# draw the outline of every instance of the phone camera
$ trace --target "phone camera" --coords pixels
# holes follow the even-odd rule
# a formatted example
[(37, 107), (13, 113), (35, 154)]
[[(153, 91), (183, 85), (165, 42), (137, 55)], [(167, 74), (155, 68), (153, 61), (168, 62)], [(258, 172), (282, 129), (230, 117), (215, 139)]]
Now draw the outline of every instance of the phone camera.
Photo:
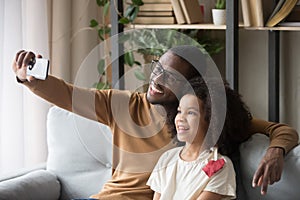
[(36, 62), (36, 59), (35, 58), (31, 58), (30, 62), (28, 64), (29, 70), (33, 70), (32, 69), (34, 66)]

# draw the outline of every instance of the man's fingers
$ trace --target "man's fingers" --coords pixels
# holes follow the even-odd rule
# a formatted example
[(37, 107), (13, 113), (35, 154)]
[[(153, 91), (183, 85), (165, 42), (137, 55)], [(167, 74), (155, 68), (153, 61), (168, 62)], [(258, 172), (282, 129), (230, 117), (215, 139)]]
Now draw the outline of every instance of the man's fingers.
[(27, 52), (25, 58), (24, 56), (23, 65), (26, 66), (30, 63), (31, 60), (35, 58), (35, 54), (32, 52)]
[(279, 181), (281, 177), (281, 173), (280, 170), (273, 170), (271, 174), (270, 173), (270, 178), (269, 183), (270, 185), (274, 184), (274, 183)]
[(17, 67), (20, 69), (22, 67), (24, 58), (26, 56), (26, 52), (24, 50), (22, 53), (21, 51), (18, 57), (16, 63), (17, 61)]
[(18, 51), (15, 57), (15, 61), (17, 64), (18, 60), (18, 59), (21, 53), (22, 53), (26, 50), (22, 50)]
[(259, 180), (263, 174), (263, 170), (261, 164), (260, 164), (253, 177), (252, 183), (252, 187), (256, 187), (258, 185), (260, 184), (258, 184)]
[(261, 194), (264, 195), (267, 193), (267, 190), (270, 179), (270, 169), (267, 167), (266, 166), (264, 173), (262, 183), (261, 190)]
[(36, 79), (32, 76), (27, 76), (27, 80), (30, 82)]

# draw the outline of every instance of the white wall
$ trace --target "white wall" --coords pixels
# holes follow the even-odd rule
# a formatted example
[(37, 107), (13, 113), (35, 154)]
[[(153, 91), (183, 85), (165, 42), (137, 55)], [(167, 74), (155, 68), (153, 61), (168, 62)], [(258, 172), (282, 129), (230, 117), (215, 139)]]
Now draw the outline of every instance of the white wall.
[(267, 32), (263, 31), (249, 31), (241, 30), (239, 33), (240, 38), (239, 43), (239, 91), (242, 95), (244, 100), (250, 108), (250, 110), (254, 116), (264, 119), (268, 119), (268, 102), (267, 89), (268, 85), (267, 62), (268, 60), (267, 55)]
[[(242, 30), (238, 33), (240, 34), (239, 49), (239, 72), (240, 92), (243, 96), (245, 101), (249, 106), (254, 116), (264, 119), (268, 119), (268, 38), (268, 31), (252, 31)], [(281, 54), (280, 61), (281, 59), (280, 72), (280, 121), (291, 125), (300, 133), (300, 124), (299, 120), (300, 110), (299, 106), (300, 102), (300, 32), (295, 32), (287, 31), (285, 32), (281, 32)]]
[(299, 108), (300, 100), (300, 41), (300, 32), (282, 32), (281, 37), (281, 77), (282, 81), (281, 88), (281, 115), (282, 121), (290, 124), (294, 127), (300, 132), (300, 121), (299, 123), (300, 115), (300, 106)]

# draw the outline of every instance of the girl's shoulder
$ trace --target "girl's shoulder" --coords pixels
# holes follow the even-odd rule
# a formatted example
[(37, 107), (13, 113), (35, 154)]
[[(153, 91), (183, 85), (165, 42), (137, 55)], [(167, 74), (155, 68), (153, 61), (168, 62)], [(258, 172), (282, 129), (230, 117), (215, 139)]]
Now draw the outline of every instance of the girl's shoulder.
[(179, 154), (183, 147), (176, 147), (171, 149), (170, 149), (163, 153), (160, 158), (160, 162), (171, 162), (169, 161), (177, 159), (179, 158)]

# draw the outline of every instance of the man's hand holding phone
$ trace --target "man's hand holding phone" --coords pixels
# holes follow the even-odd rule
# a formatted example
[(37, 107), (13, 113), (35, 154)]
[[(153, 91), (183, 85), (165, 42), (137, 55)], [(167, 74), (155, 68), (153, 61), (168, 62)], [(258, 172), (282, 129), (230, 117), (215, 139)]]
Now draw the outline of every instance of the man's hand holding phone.
[(29, 52), (22, 50), (17, 53), (13, 63), (13, 70), (19, 80), (19, 81), (23, 82), (27, 80), (29, 82), (35, 79), (39, 79), (44, 80), (47, 78), (49, 67), (49, 60), (41, 58), (43, 57), (39, 55), (36, 56), (33, 52)]

